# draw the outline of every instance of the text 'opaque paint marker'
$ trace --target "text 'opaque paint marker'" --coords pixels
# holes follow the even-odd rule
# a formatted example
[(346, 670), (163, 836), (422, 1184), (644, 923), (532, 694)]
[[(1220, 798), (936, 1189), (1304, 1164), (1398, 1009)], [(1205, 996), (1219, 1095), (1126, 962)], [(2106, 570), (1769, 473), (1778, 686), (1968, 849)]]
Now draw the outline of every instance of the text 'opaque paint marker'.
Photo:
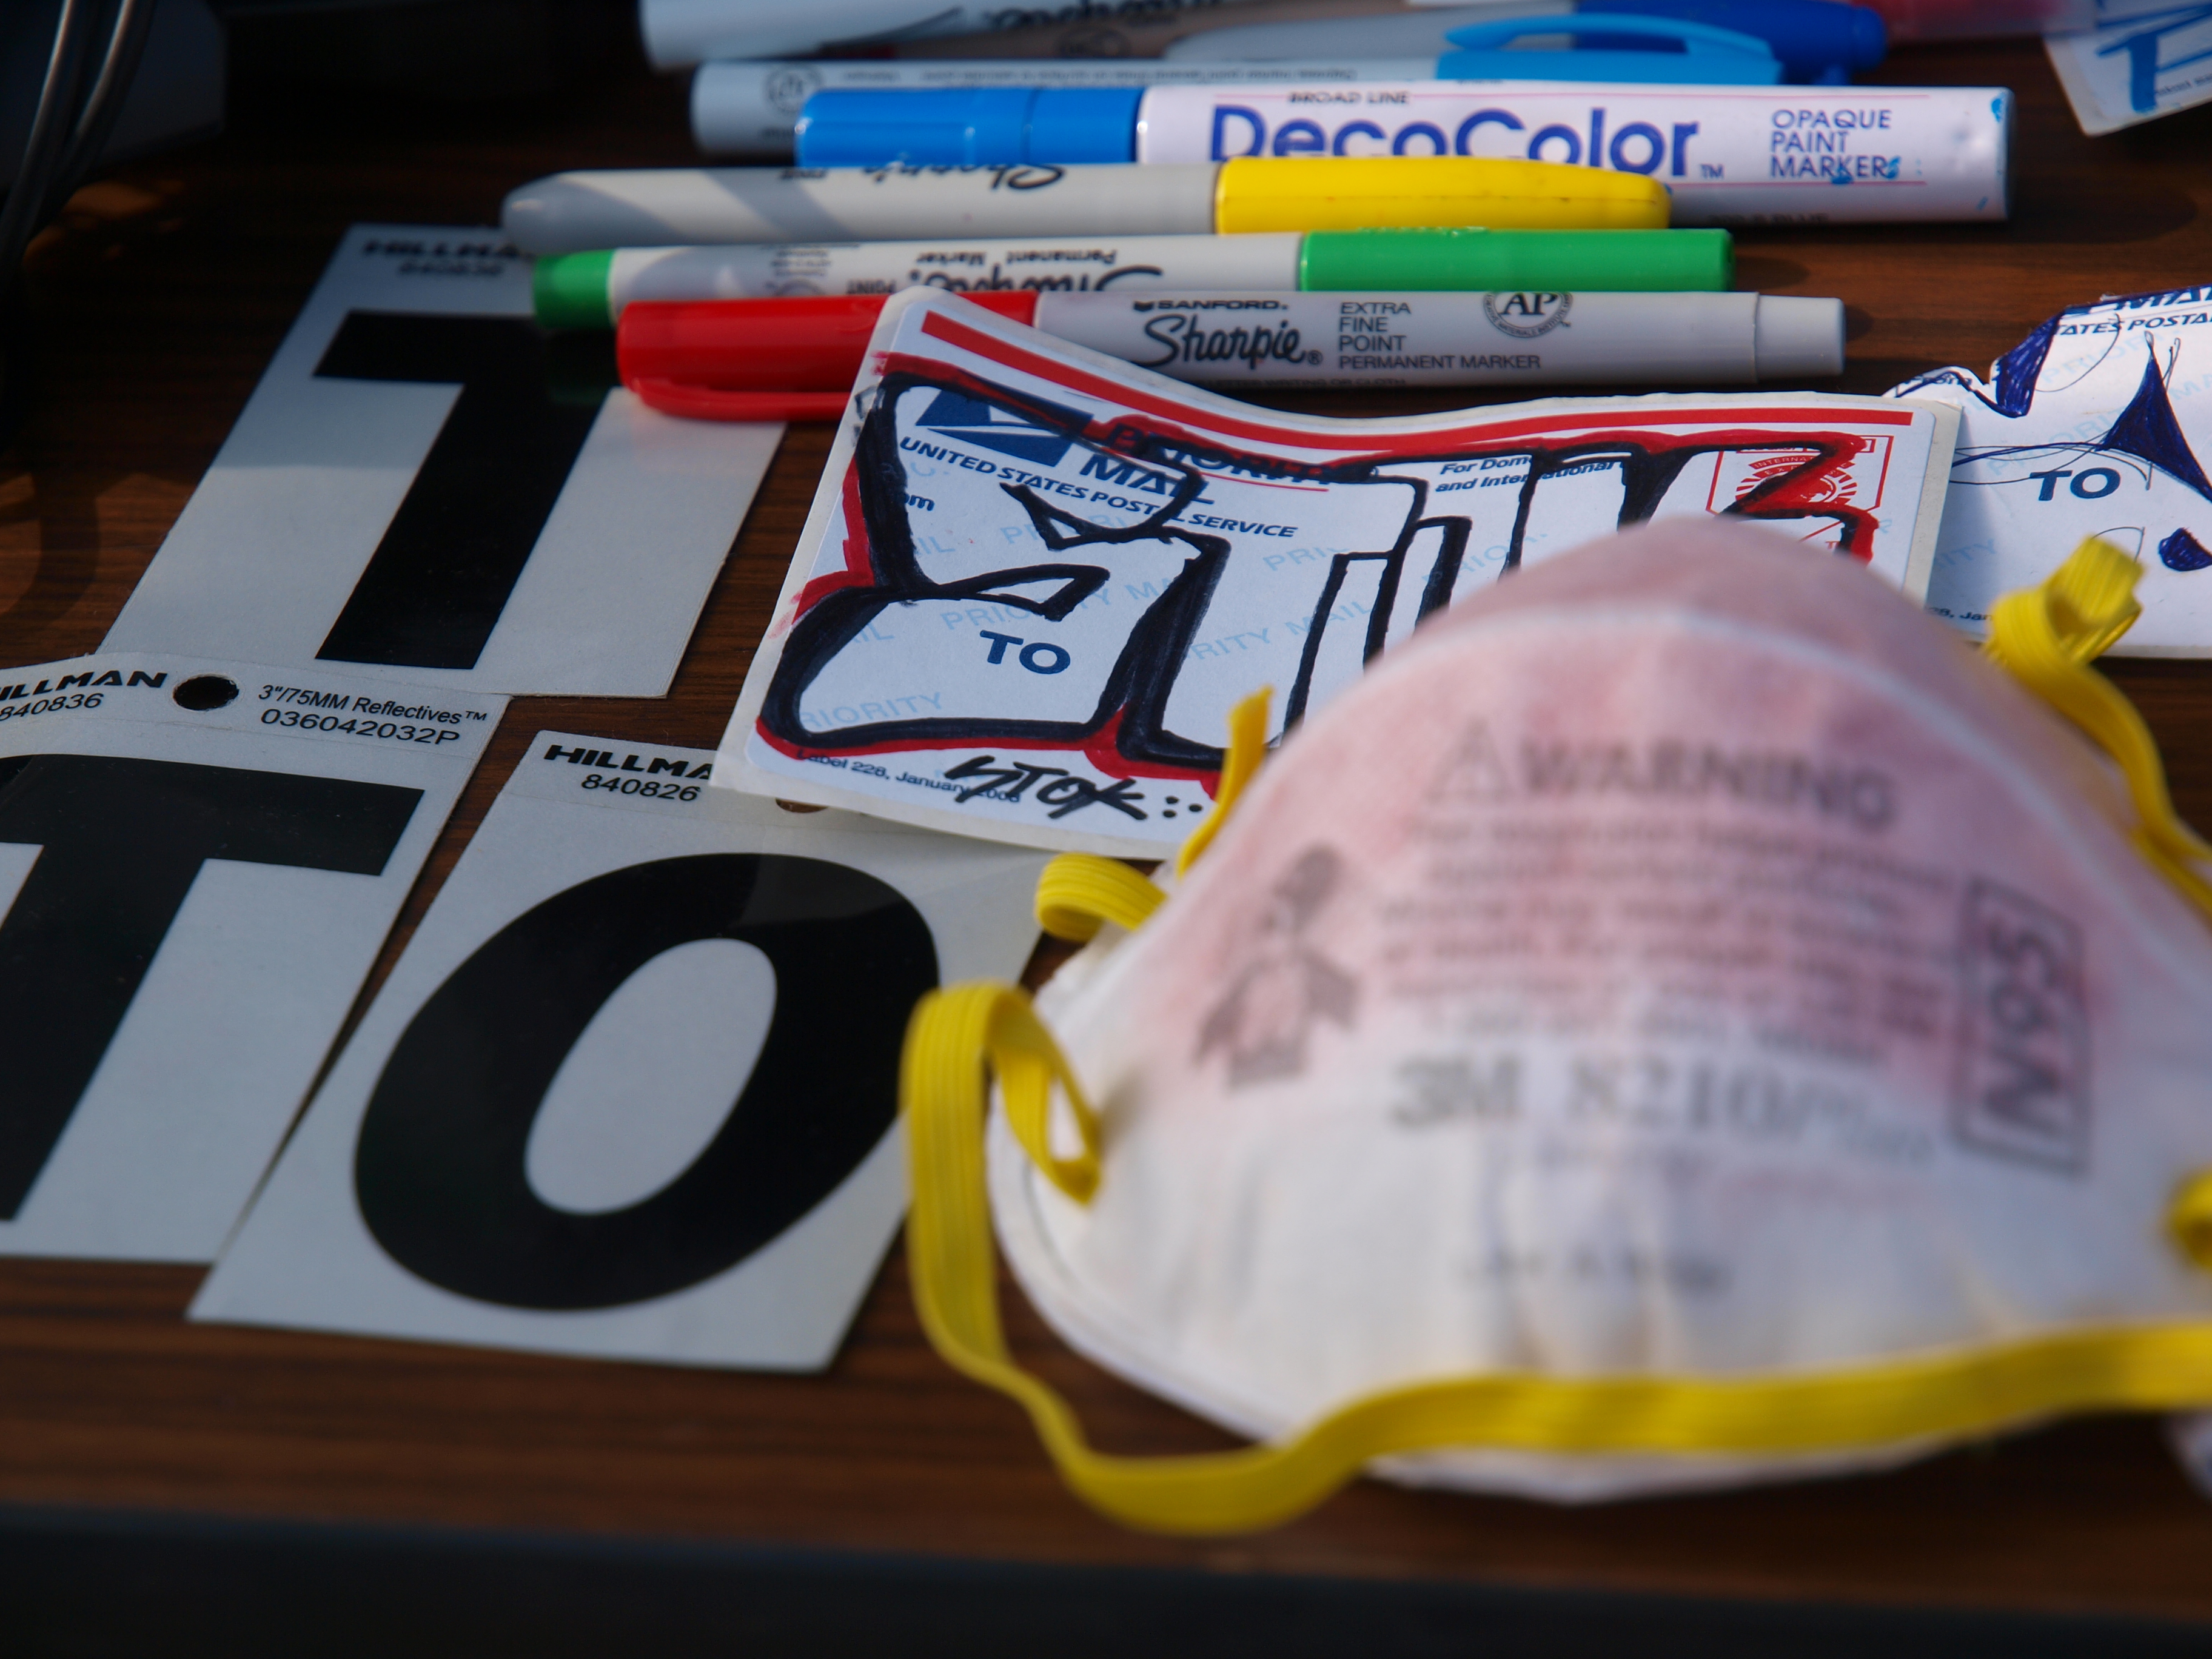
[[(809, 102), (799, 134), (800, 156), (839, 155), (842, 164), (1045, 164), (1133, 154), (1142, 163), (1173, 164), (1236, 158), (1475, 157), (1545, 161), (1662, 183), (1674, 193), (1673, 220), (1684, 225), (2000, 219), (2006, 217), (2012, 96), (2005, 88), (1650, 88), (1620, 84), (1423, 82), (1312, 87), (1158, 87), (1142, 92), (1036, 92), (1024, 114), (1002, 90), (818, 94)], [(846, 127), (838, 112), (849, 107), (865, 117)]]
[(1733, 276), (1732, 237), (1723, 230), (1543, 231), (1395, 229), (1215, 236), (1018, 240), (992, 242), (860, 242), (623, 249), (541, 257), (534, 270), (537, 319), (551, 328), (610, 328), (630, 303), (819, 295), (878, 295), (923, 284), (957, 292), (1136, 290), (1466, 290), (1716, 291), (1729, 289)]
[[(1060, 338), (1182, 380), (1295, 387), (1672, 383), (1716, 386), (1833, 376), (1843, 369), (1844, 316), (1840, 301), (1740, 294), (1254, 294), (1235, 295), (996, 294), (968, 296), (971, 301)], [(860, 369), (883, 298), (856, 296), (631, 306), (617, 328), (617, 356), (624, 383), (653, 408), (691, 417), (762, 421), (839, 417)]]
[(864, 169), (651, 169), (557, 174), (520, 187), (502, 204), (502, 227), (519, 248), (534, 253), (686, 244), (1016, 236), (1183, 234), (1460, 226), (1542, 229), (1665, 228), (1668, 194), (1655, 179), (1538, 162), (1445, 158), (1358, 158), (1318, 161), (1252, 159), (1161, 166), (885, 167)]

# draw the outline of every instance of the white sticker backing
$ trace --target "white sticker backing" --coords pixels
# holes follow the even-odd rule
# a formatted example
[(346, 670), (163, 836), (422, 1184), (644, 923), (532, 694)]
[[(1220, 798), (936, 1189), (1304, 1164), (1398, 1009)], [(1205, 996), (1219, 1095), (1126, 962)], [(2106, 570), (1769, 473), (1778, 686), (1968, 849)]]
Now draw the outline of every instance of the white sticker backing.
[(216, 458), (103, 642), (110, 651), (176, 648), (492, 692), (622, 696), (664, 696), (705, 599), (775, 450), (781, 427), (687, 421), (648, 410), (615, 381), (610, 333), (545, 336), (532, 321), (531, 265), (496, 231), (361, 225), (349, 231)]
[(193, 1305), (193, 1317), (674, 1363), (802, 1370), (826, 1365), (881, 1258), (904, 1204), (904, 1153), (895, 1121), (898, 1055), (912, 1005), (936, 984), (1018, 975), (1036, 936), (1030, 906), (1041, 856), (840, 812), (799, 813), (708, 786), (712, 753), (542, 732), (495, 803), (309, 1111), (240, 1231)]
[(504, 700), (173, 656), (105, 653), (0, 672), (0, 1045), (8, 1081), (0, 1121), (0, 1254), (205, 1262), (216, 1255), (313, 1083), (404, 898), (499, 718)]

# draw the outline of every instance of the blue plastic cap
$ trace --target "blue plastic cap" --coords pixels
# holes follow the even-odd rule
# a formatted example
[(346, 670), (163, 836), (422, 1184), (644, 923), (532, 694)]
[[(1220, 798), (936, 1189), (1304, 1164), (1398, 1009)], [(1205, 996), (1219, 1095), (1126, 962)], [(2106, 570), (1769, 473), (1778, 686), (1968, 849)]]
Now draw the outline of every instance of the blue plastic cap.
[(1848, 70), (1874, 67), (1882, 62), (1887, 48), (1886, 27), (1880, 14), (1864, 6), (1842, 3), (1838, 0), (1606, 0), (1602, 9), (1616, 14), (1679, 18), (1739, 32), (1765, 40), (1792, 81), (1836, 83), (1848, 77)]
[(807, 99), (796, 129), (796, 160), (805, 167), (875, 167), (896, 162), (921, 165), (1072, 164), (1133, 161), (1136, 118), (1144, 88), (1047, 88), (1003, 87), (962, 88), (824, 89)]
[(1060, 164), (1133, 162), (1139, 111), (1144, 87), (1045, 89), (1038, 92), (1031, 115), (1025, 161)]

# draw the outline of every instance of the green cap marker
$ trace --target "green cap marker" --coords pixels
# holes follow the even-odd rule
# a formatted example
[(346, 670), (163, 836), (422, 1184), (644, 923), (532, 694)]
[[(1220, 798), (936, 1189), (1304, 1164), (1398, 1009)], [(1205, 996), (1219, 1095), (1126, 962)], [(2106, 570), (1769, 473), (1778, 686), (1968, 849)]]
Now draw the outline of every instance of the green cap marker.
[(544, 256), (536, 261), (533, 298), (538, 320), (547, 328), (609, 328), (632, 301), (698, 301), (821, 294), (878, 294), (925, 283), (961, 291), (1133, 291), (1147, 288), (1177, 293), (1327, 291), (1723, 291), (1733, 281), (1733, 243), (1727, 230), (1518, 230), (1396, 229), (1234, 234), (633, 248)]
[(1297, 287), (1309, 291), (1725, 291), (1733, 279), (1733, 246), (1730, 233), (1721, 229), (1504, 231), (1475, 228), (1381, 229), (1347, 232), (1318, 231), (1304, 234)]
[(610, 283), (615, 254), (612, 251), (597, 251), (537, 258), (532, 277), (534, 310), (539, 325), (550, 329), (612, 328), (616, 320), (609, 304)]

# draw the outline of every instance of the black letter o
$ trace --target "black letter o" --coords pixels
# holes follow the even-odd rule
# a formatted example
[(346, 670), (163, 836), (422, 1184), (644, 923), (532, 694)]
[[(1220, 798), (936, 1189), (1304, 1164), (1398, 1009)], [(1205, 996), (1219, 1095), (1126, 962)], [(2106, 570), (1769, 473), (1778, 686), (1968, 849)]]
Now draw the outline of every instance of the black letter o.
[[(880, 879), (824, 860), (771, 854), (709, 854), (632, 866), (575, 885), (533, 908), (484, 943), (423, 1005), (394, 1048), (368, 1103), (355, 1154), (356, 1193), (368, 1228), (396, 1261), (428, 1281), (474, 1299), (544, 1310), (607, 1308), (671, 1294), (723, 1273), (780, 1235), (829, 1195), (868, 1154), (895, 1120), (897, 1061), (908, 1013), (939, 976), (929, 929), (911, 904)], [(716, 1136), (681, 1175), (659, 1191), (622, 1210), (589, 1215), (549, 1206), (529, 1187), (524, 1165), (532, 1125), (561, 1063), (602, 1005), (641, 965), (676, 945), (720, 937), (760, 949), (777, 975), (775, 1015), (757, 1061)]]

